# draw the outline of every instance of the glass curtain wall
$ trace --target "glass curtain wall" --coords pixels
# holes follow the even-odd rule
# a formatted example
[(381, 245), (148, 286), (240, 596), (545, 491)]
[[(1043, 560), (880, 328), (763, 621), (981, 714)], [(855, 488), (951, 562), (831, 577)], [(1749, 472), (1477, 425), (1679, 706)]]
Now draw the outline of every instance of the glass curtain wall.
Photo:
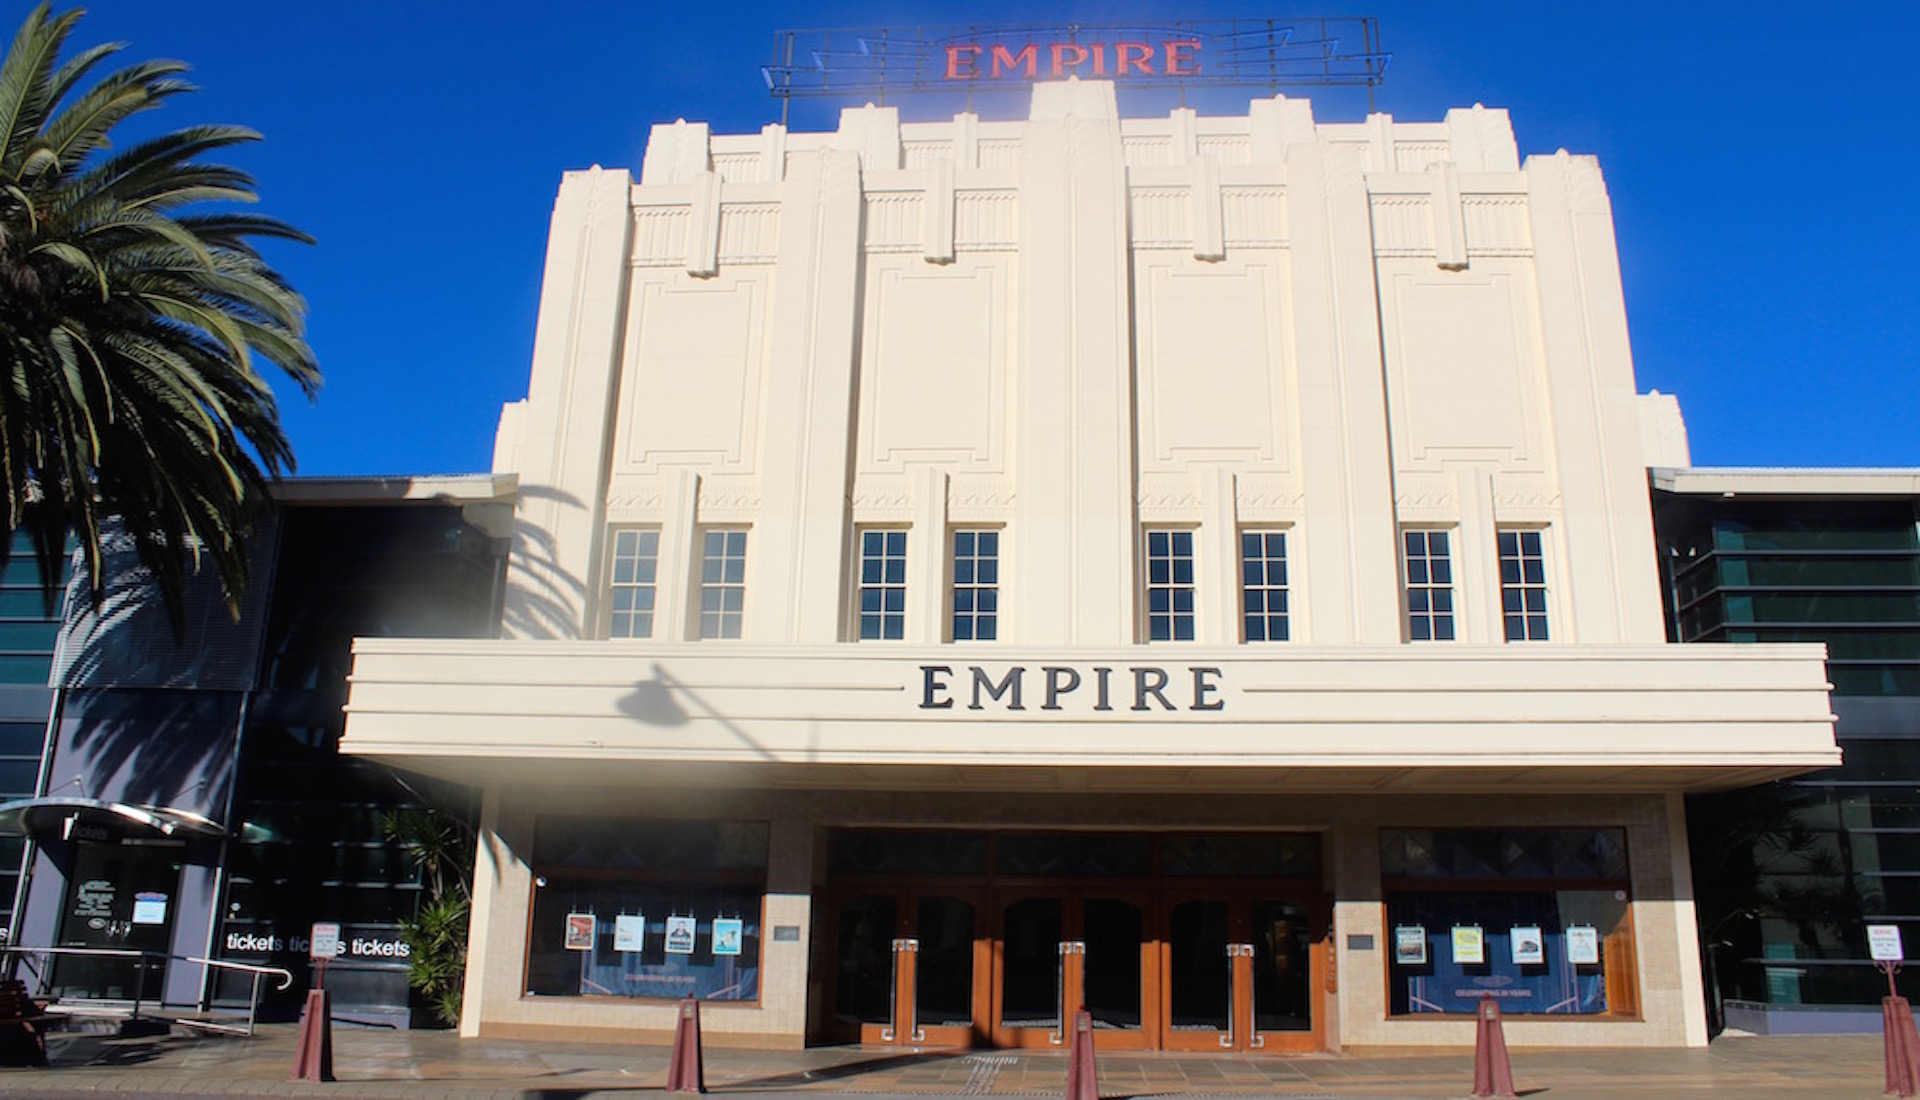
[[(1864, 928), (1868, 922), (1902, 924), (1908, 945), (1920, 944), (1920, 544), (1912, 499), (1692, 497), (1655, 493), (1656, 527), (1666, 570), (1670, 636), (1676, 641), (1706, 643), (1824, 642), (1830, 649), (1829, 673), (1845, 762), (1841, 767), (1751, 789), (1689, 798), (1689, 825), (1711, 1014), (1717, 1027), (1727, 999), (1782, 1005), (1873, 1005), (1886, 991), (1884, 978), (1868, 964)], [(1902, 993), (1920, 997), (1920, 978), (1902, 974)]]

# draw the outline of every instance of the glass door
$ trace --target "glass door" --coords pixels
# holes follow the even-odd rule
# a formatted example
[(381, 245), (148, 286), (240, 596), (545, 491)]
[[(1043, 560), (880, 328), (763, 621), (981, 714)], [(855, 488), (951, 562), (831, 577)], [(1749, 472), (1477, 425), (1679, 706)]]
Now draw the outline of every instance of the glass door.
[(1172, 898), (1164, 902), (1165, 936), (1162, 953), (1165, 997), (1161, 1041), (1162, 1049), (1205, 1051), (1308, 1051), (1320, 1049), (1313, 996), (1323, 983), (1326, 946), (1322, 907), (1300, 900), (1274, 899), (1222, 891)]
[(58, 936), (57, 946), (112, 950), (123, 954), (66, 956), (56, 959), (48, 992), (68, 999), (149, 1000), (161, 996), (177, 900), (182, 846), (157, 844), (117, 844), (83, 841), (76, 844)]
[(1244, 984), (1235, 978), (1238, 956), (1233, 927), (1234, 903), (1226, 897), (1189, 897), (1166, 904), (1164, 956), (1166, 1000), (1162, 1049), (1213, 1051), (1239, 1049), (1237, 1030), (1244, 1015)]
[(974, 897), (928, 893), (915, 897), (908, 931), (915, 942), (915, 974), (911, 1002), (914, 1006), (914, 1032), (919, 1037), (901, 1040), (929, 1046), (954, 1047), (972, 1046), (976, 1040), (976, 1021), (983, 1021), (989, 954), (984, 934), (983, 908)]
[(1148, 1049), (1152, 1043), (1147, 1014), (1155, 1002), (1151, 994), (1150, 939), (1146, 925), (1147, 908), (1139, 897), (1120, 892), (1090, 891), (1082, 894), (1006, 893), (997, 900), (998, 933), (995, 937), (992, 1038), (997, 1047), (1064, 1048), (1073, 1016), (1083, 1006), (1091, 1014), (1098, 1049)]
[(895, 893), (873, 892), (843, 899), (838, 906), (835, 1017), (842, 1025), (857, 1029), (857, 1041), (869, 1044), (948, 1047), (972, 1045), (983, 1010), (988, 953), (978, 899), (949, 891), (918, 892), (908, 889)]
[(1294, 901), (1254, 900), (1249, 903), (1251, 945), (1250, 972), (1254, 1043), (1268, 1049), (1292, 1051), (1319, 1050), (1313, 1007), (1316, 990), (1323, 988), (1327, 949), (1326, 934), (1307, 905)]

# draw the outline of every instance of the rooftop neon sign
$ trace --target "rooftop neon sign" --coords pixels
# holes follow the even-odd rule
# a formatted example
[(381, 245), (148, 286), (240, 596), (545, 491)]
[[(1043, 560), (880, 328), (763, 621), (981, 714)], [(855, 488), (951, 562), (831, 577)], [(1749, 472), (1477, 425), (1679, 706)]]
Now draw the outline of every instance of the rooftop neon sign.
[(1140, 23), (1079, 23), (1056, 26), (1012, 25), (777, 31), (773, 60), (761, 70), (772, 96), (784, 100), (803, 96), (886, 96), (894, 94), (992, 90), (1069, 77), (1110, 80), (1125, 86), (1233, 87), (1378, 86), (1392, 56), (1380, 49), (1377, 21), (1366, 16), (1285, 20), (1217, 20)]

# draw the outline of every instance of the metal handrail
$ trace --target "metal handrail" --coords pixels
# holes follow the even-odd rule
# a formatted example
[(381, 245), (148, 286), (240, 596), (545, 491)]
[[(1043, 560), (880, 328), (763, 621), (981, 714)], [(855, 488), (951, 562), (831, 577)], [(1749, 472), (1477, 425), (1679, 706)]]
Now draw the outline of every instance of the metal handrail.
[[(271, 974), (279, 976), (278, 990), (289, 989), (295, 977), (290, 971), (284, 968), (241, 963), (197, 957), (186, 957), (185, 961), (205, 966), (238, 971), (251, 974), (251, 991), (246, 1025), (243, 1034), (249, 1037), (253, 1035), (258, 1004), (261, 978)], [(193, 1025), (212, 1030), (234, 1033), (242, 1033), (238, 1028), (206, 1021), (200, 1021)]]
[[(291, 986), (295, 975), (283, 968), (131, 949), (60, 947), (25, 947), (10, 945), (0, 948), (0, 957), (61, 955), (140, 959), (139, 977), (130, 1011), (130, 1019), (137, 1020), (145, 994), (149, 960), (168, 961), (177, 960), (208, 967), (240, 971), (252, 974), (247, 1021), (245, 1029), (196, 1020), (190, 1025), (218, 1031), (254, 1035), (261, 977), (278, 974), (280, 980), (277, 989), (284, 990)], [(44, 990), (45, 976), (36, 972), (35, 976)], [(13, 967), (10, 962), (6, 971), (11, 974)]]

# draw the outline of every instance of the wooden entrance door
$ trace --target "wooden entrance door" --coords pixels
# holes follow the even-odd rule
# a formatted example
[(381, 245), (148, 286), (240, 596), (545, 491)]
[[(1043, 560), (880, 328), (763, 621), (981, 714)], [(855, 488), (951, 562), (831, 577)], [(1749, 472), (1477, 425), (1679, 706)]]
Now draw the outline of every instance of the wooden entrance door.
[(979, 897), (968, 892), (932, 888), (873, 891), (842, 899), (838, 905), (838, 970), (835, 993), (835, 1016), (856, 1027), (860, 1043), (922, 1047), (968, 1047), (984, 1037), (990, 953), (984, 908)]
[(1321, 1049), (1323, 1024), (1317, 1010), (1324, 987), (1327, 945), (1324, 900), (1267, 896), (1250, 891), (1201, 891), (1164, 899), (1161, 905), (1163, 936), (1159, 965), (1163, 971), (1160, 1047), (1173, 1050), (1297, 1052)]
[(1148, 906), (1143, 893), (1093, 888), (1081, 891), (1011, 890), (996, 894), (990, 1036), (996, 1047), (1055, 1048), (1067, 1046), (1073, 1015), (1084, 1006), (1093, 1017), (1097, 1050), (1152, 1049), (1158, 989)]

